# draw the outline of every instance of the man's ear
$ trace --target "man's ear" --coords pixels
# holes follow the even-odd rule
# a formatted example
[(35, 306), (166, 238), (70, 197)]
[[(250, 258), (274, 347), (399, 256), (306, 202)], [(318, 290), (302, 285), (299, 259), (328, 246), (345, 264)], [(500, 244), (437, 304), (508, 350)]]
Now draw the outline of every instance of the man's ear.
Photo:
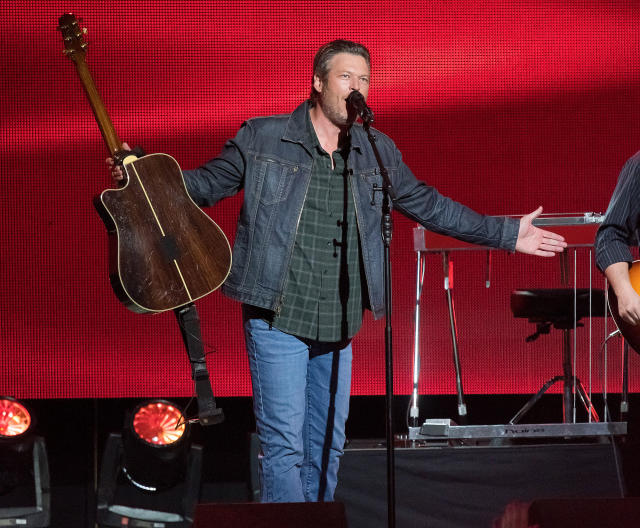
[(316, 91), (320, 93), (322, 92), (323, 83), (319, 76), (314, 74), (313, 79), (313, 86)]

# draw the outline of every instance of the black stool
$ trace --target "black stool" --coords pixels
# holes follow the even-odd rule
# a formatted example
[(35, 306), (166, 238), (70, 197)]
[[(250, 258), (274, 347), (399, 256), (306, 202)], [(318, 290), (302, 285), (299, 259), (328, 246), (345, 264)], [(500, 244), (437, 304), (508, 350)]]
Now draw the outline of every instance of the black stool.
[(571, 347), (571, 330), (576, 326), (583, 326), (579, 321), (586, 316), (605, 317), (605, 295), (602, 289), (590, 289), (549, 289), (517, 290), (511, 293), (511, 309), (514, 317), (525, 318), (536, 324), (536, 332), (526, 338), (527, 342), (537, 339), (540, 335), (549, 333), (552, 326), (563, 331), (562, 374), (549, 379), (542, 387), (522, 408), (511, 420), (509, 424), (517, 424), (522, 417), (541, 397), (552, 385), (559, 381), (563, 381), (563, 423), (570, 423), (570, 410), (572, 406), (572, 395), (574, 388), (586, 410), (597, 423), (599, 418), (580, 380), (572, 374)]

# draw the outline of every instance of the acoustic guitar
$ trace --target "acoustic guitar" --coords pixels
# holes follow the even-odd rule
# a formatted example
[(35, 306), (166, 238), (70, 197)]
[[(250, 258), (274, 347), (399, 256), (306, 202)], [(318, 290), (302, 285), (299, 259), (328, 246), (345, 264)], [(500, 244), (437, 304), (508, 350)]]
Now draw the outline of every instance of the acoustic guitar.
[[(609, 307), (613, 318), (620, 332), (627, 342), (636, 352), (640, 353), (640, 324), (633, 325), (623, 320), (620, 316), (618, 310), (618, 301), (613, 289), (609, 285), (608, 299)], [(633, 288), (640, 296), (640, 261), (637, 260), (633, 262), (629, 272), (630, 280)]]
[(124, 178), (121, 188), (106, 190), (94, 198), (94, 204), (107, 228), (109, 236), (109, 270), (110, 280), (117, 297), (132, 311), (140, 313), (156, 313), (179, 308), (205, 296), (220, 287), (228, 275), (231, 267), (231, 252), (228, 240), (217, 224), (192, 201), (187, 192), (181, 169), (175, 159), (165, 154), (152, 154), (139, 157), (121, 149), (122, 145), (102, 102), (85, 61), (87, 43), (84, 37), (86, 30), (80, 27), (77, 18), (72, 14), (64, 14), (59, 19), (58, 29), (62, 32), (65, 47), (64, 52), (74, 63), (104, 140), (111, 156), (122, 163)]

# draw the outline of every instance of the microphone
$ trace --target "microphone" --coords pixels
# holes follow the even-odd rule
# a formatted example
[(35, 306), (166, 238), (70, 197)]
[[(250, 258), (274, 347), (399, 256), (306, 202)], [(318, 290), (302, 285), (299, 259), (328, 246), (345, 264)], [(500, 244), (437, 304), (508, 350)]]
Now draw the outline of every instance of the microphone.
[(372, 110), (368, 106), (365, 101), (364, 96), (358, 90), (353, 90), (346, 99), (347, 108), (355, 112), (359, 116), (360, 116), (363, 122), (368, 124), (374, 121), (374, 115)]

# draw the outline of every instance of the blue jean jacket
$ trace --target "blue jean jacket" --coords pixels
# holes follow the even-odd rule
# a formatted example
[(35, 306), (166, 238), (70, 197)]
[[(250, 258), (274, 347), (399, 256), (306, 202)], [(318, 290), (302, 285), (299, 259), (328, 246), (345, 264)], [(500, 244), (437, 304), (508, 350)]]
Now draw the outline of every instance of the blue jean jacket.
[[(312, 161), (306, 123), (310, 103), (304, 102), (292, 114), (255, 118), (244, 123), (234, 139), (228, 141), (219, 156), (197, 169), (183, 172), (188, 192), (199, 206), (209, 206), (244, 189), (244, 198), (239, 216), (233, 249), (231, 271), (222, 288), (224, 294), (241, 302), (275, 311), (279, 309), (297, 229), (311, 175)], [(396, 194), (393, 208), (432, 231), (469, 242), (514, 251), (520, 222), (510, 218), (483, 216), (446, 197), (416, 178), (402, 160), (401, 153), (388, 136), (376, 131), (376, 143)], [(374, 186), (382, 186), (382, 177), (371, 146), (362, 125), (354, 125), (351, 129), (351, 150), (348, 160), (348, 170), (352, 183), (361, 248), (370, 306), (375, 318), (384, 315), (383, 246), (381, 235), (381, 193), (373, 191)]]

